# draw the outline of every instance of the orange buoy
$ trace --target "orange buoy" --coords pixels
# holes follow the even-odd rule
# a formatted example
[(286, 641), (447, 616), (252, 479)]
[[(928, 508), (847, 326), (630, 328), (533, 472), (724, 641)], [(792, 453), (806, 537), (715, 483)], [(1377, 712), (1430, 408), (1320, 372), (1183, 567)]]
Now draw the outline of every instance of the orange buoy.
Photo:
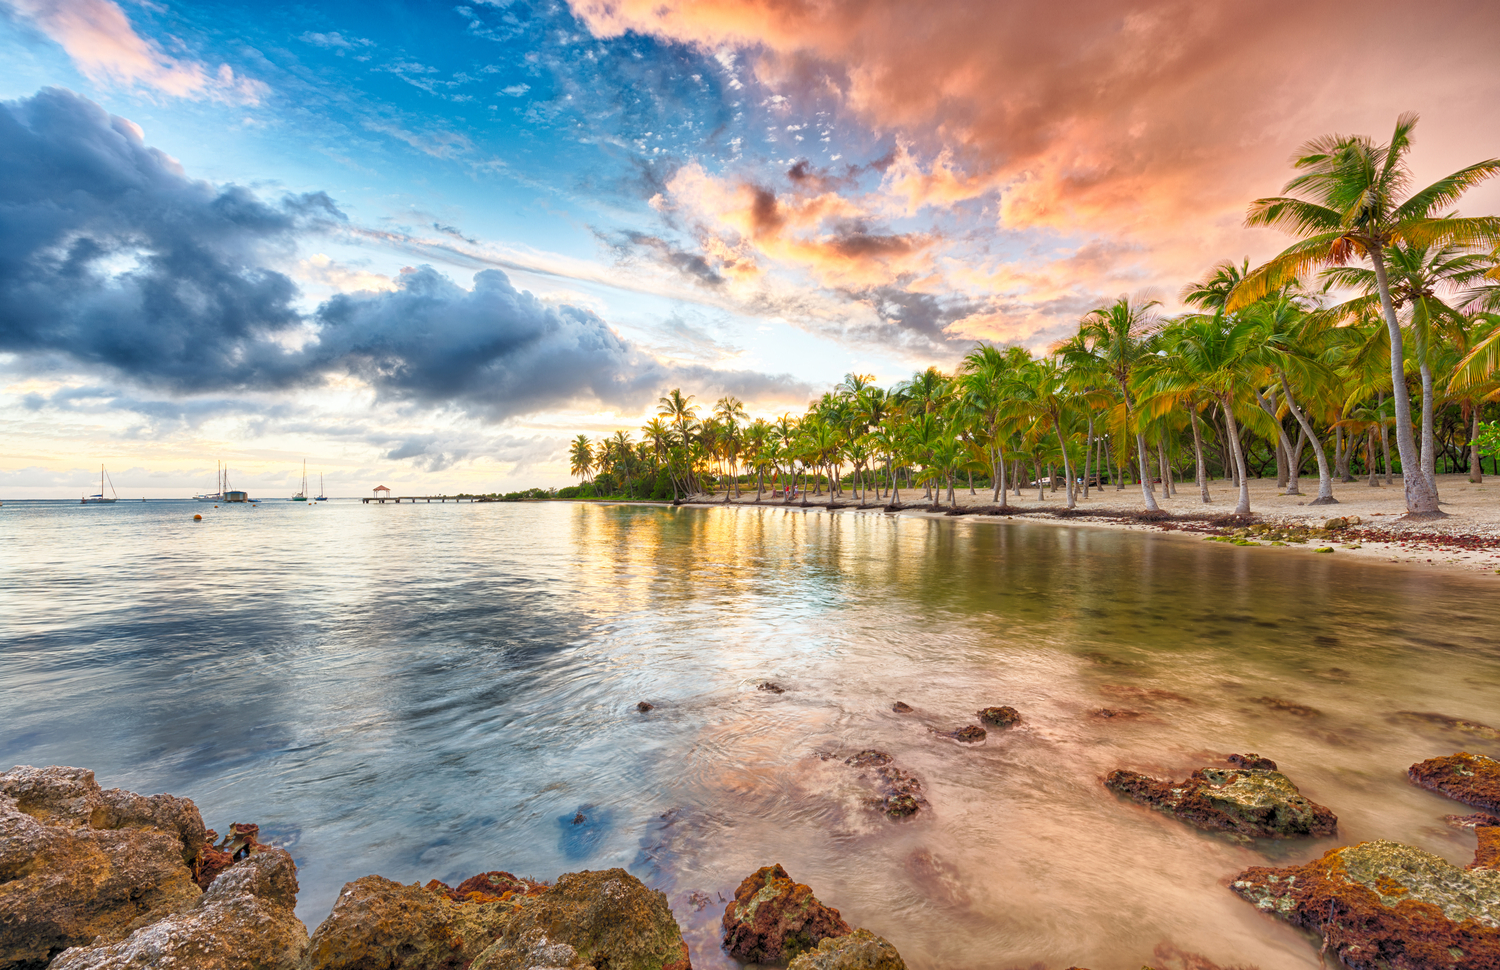
[(202, 521), (202, 514), (195, 514), (193, 518), (195, 522), (196, 521)]

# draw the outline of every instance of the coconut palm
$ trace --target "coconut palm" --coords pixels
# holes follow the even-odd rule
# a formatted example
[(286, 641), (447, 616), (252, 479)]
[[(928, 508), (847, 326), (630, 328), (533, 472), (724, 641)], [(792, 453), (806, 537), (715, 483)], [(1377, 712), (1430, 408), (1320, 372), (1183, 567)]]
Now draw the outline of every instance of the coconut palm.
[(1119, 389), (1124, 409), (1125, 425), (1135, 432), (1143, 498), (1148, 511), (1159, 511), (1151, 482), (1153, 477), (1148, 464), (1144, 430), (1132, 420), (1136, 406), (1131, 376), (1150, 351), (1148, 338), (1158, 325), (1153, 310), (1161, 304), (1157, 300), (1135, 301), (1123, 295), (1113, 303), (1090, 311), (1083, 319), (1075, 346), (1064, 354), (1068, 362), (1088, 357), (1096, 358), (1094, 363), (1109, 373)]
[[(1343, 266), (1355, 259), (1369, 260), (1390, 342), (1392, 385), (1397, 415), (1410, 416), (1410, 402), (1404, 375), (1404, 343), (1388, 279), (1387, 258), (1391, 246), (1500, 245), (1500, 217), (1444, 218), (1437, 214), (1452, 207), (1468, 189), (1500, 172), (1500, 158), (1489, 159), (1464, 168), (1410, 195), (1405, 195), (1412, 181), (1407, 161), (1417, 114), (1400, 115), (1389, 143), (1377, 144), (1367, 136), (1324, 136), (1304, 144), (1292, 164), (1304, 173), (1290, 180), (1282, 190), (1289, 195), (1256, 200), (1249, 209), (1246, 225), (1277, 227), (1302, 239), (1245, 277), (1231, 294), (1225, 310), (1238, 310), (1317, 267)], [(1440, 516), (1436, 484), (1425, 470), (1408, 420), (1397, 420), (1396, 433), (1409, 515)]]
[(587, 479), (593, 470), (594, 466), (594, 447), (586, 435), (580, 434), (570, 443), (570, 473), (582, 481)]

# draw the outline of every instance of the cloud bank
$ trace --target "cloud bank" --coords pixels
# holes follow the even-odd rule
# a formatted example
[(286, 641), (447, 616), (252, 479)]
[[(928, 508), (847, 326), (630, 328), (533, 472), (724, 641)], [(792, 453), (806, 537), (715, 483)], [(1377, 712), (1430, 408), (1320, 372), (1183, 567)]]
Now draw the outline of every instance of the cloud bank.
[(666, 364), (636, 350), (590, 310), (546, 303), (515, 288), (501, 270), (480, 270), (467, 290), (426, 266), (403, 272), (393, 288), (335, 295), (308, 314), (300, 310), (297, 284), (272, 265), (294, 261), (299, 241), (344, 224), (344, 213), (322, 192), (264, 201), (248, 190), (190, 179), (173, 159), (145, 144), (139, 127), (66, 90), (47, 89), (28, 99), (0, 104), (0, 351), (114, 375), (173, 395), (268, 391), (316, 387), (332, 379), (356, 378), (383, 399), (431, 407), (450, 406), (491, 422), (573, 404), (638, 409), (671, 383), (742, 394), (801, 395), (806, 389), (787, 378)]

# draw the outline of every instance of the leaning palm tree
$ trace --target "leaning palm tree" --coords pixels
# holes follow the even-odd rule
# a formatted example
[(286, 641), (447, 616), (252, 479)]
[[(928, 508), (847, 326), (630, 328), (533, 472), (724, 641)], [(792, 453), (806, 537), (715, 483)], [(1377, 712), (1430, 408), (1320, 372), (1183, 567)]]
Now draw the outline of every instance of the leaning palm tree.
[(1417, 115), (1409, 112), (1398, 118), (1390, 143), (1378, 145), (1368, 136), (1324, 136), (1304, 144), (1292, 164), (1304, 173), (1290, 180), (1282, 190), (1290, 195), (1256, 200), (1250, 207), (1246, 225), (1278, 227), (1302, 239), (1248, 275), (1232, 292), (1225, 308), (1231, 312), (1249, 304), (1316, 267), (1341, 266), (1360, 257), (1370, 262), (1391, 347), (1392, 387), (1397, 415), (1396, 434), (1409, 515), (1441, 516), (1435, 481), (1426, 475), (1410, 423), (1410, 402), (1404, 375), (1404, 347), (1387, 274), (1388, 248), (1400, 244), (1427, 246), (1500, 244), (1500, 217), (1442, 218), (1439, 214), (1453, 206), (1468, 189), (1500, 173), (1500, 158), (1492, 158), (1466, 167), (1404, 198), (1412, 180), (1406, 160)]
[(1143, 498), (1148, 511), (1159, 511), (1152, 485), (1152, 474), (1148, 464), (1144, 431), (1139, 422), (1133, 422), (1135, 399), (1132, 384), (1132, 374), (1149, 352), (1148, 339), (1157, 324), (1152, 312), (1160, 303), (1154, 300), (1135, 302), (1123, 295), (1112, 304), (1092, 310), (1082, 320), (1079, 333), (1081, 340), (1063, 354), (1066, 362), (1080, 356), (1093, 356), (1111, 375), (1119, 388), (1124, 402), (1126, 425), (1134, 425)]

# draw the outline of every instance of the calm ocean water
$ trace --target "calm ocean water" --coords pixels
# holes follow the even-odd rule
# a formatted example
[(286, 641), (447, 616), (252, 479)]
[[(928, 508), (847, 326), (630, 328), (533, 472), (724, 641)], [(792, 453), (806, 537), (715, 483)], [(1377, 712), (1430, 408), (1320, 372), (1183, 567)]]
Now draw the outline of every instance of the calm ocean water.
[[(1499, 745), (1395, 713), (1425, 710), (1500, 725), (1500, 578), (1443, 574), (1274, 550), (1028, 523), (799, 512), (546, 504), (364, 506), (353, 502), (222, 507), (163, 501), (100, 507), (7, 501), (0, 517), (0, 763), (93, 767), (102, 785), (193, 797), (212, 828), (253, 820), (299, 862), (302, 918), (316, 927), (344, 882), (374, 872), (410, 883), (498, 868), (545, 878), (576, 869), (624, 866), (669, 895), (700, 969), (733, 965), (715, 948), (720, 902), (755, 867), (779, 861), (849, 919), (893, 940), (913, 968), (1183, 967), (1188, 953), (1222, 964), (1315, 969), (1317, 948), (1230, 894), (1227, 881), (1245, 865), (1304, 861), (1342, 842), (1391, 837), (1467, 863), (1474, 836), (1444, 825), (1443, 814), (1467, 810), (1406, 782), (1407, 764), (1464, 748), (1500, 756)], [(1115, 799), (1099, 782), (1115, 766), (1180, 775), (1232, 750), (1263, 753), (1342, 820), (1338, 839), (1240, 846)], [(902, 824), (869, 813), (860, 780), (840, 759), (867, 746), (886, 750), (925, 783), (931, 809)], [(994, 703), (1019, 708), (1024, 725), (968, 749), (935, 736)], [(1099, 708), (1139, 710), (1138, 719), (1093, 717)], [(756, 690), (764, 679), (785, 685), (784, 695)], [(915, 716), (890, 712), (897, 698), (917, 708)]]

